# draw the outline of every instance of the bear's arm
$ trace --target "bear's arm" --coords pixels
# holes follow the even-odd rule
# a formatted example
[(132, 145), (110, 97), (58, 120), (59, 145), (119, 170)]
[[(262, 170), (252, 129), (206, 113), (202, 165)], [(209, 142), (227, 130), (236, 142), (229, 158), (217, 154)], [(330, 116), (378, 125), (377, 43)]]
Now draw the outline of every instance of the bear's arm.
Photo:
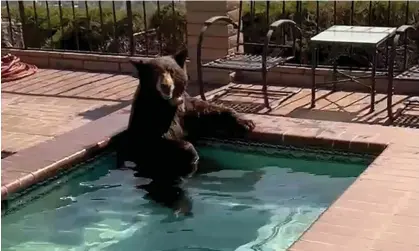
[(239, 136), (243, 136), (254, 129), (255, 125), (253, 121), (245, 119), (238, 113), (234, 109), (220, 105), (211, 103), (200, 99), (187, 96), (184, 101), (183, 116), (183, 127), (189, 138), (196, 139), (202, 137), (218, 137)]
[(184, 98), (184, 105), (183, 107), (185, 115), (195, 116), (204, 115), (214, 114), (227, 113), (231, 114), (231, 116), (236, 116), (236, 111), (233, 109), (222, 105), (214, 104), (211, 103), (207, 101), (205, 101), (201, 99), (189, 96), (189, 94), (185, 93)]

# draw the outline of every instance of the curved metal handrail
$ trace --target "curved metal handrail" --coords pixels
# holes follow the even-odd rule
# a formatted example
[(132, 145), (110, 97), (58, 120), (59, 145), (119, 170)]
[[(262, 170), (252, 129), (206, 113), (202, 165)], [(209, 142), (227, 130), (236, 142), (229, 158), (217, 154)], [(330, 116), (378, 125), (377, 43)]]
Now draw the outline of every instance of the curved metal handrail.
[(295, 35), (298, 35), (300, 39), (301, 42), (302, 38), (302, 33), (300, 29), (294, 21), (287, 19), (279, 19), (281, 20), (274, 21), (270, 26), (265, 38), (263, 50), (262, 55), (262, 65), (263, 83), (263, 87), (262, 91), (264, 94), (265, 100), (264, 100), (266, 107), (270, 108), (269, 107), (269, 102), (267, 99), (267, 59), (269, 46), (271, 39), (272, 35), (278, 30), (278, 28), (286, 24), (292, 25), (291, 26), (292, 35), (293, 41), (293, 54), (295, 58), (296, 47), (295, 49), (295, 45), (296, 37)]
[(396, 34), (402, 34), (407, 32), (405, 31), (412, 30), (416, 30), (414, 26), (412, 25), (404, 25), (400, 26), (396, 31)]
[(231, 24), (236, 29), (238, 29), (238, 26), (230, 17), (226, 16), (215, 16), (210, 18), (204, 22), (204, 26), (201, 29), (198, 41), (197, 48), (197, 68), (198, 78), (200, 89), (200, 95), (202, 100), (206, 100), (202, 78), (202, 64), (201, 60), (202, 46), (204, 34), (209, 27), (213, 24), (217, 22), (222, 22), (226, 24), (226, 25)]
[[(389, 74), (387, 96), (387, 109), (389, 120), (391, 123), (393, 121), (392, 102), (392, 97), (394, 90), (394, 63), (396, 55), (396, 47), (398, 44), (401, 36), (404, 36), (406, 39), (407, 33), (409, 30), (413, 30), (412, 31), (416, 30), (414, 26), (410, 25), (402, 25), (397, 29), (393, 39), (391, 41), (391, 45), (390, 43), (391, 49), (390, 55)], [(406, 63), (408, 62), (404, 62), (404, 67), (403, 65), (404, 70), (406, 67)], [(406, 49), (405, 52), (405, 56), (404, 56), (406, 59)]]
[[(417, 29), (412, 25), (401, 25), (396, 31), (396, 35), (399, 35), (397, 40), (395, 44), (396, 46), (398, 43), (398, 41), (401, 35), (403, 35), (405, 38), (405, 42), (404, 46), (406, 47), (406, 41), (407, 35), (410, 29), (411, 30), (413, 31)], [(406, 70), (407, 66), (407, 59), (406, 61), (407, 55), (407, 50), (405, 47), (404, 53), (404, 57), (403, 71)], [(396, 37), (395, 38), (396, 40)]]
[(295, 38), (296, 32), (301, 41), (302, 37), (302, 33), (301, 30), (293, 20), (285, 19), (281, 19), (276, 21), (275, 21), (270, 25), (269, 30), (266, 35), (266, 37), (263, 50), (262, 59), (262, 67), (265, 72), (266, 68), (266, 63), (269, 45), (270, 44), (271, 38), (275, 31), (277, 31), (279, 27), (286, 24), (290, 24), (292, 28), (292, 36), (294, 41), (293, 46), (293, 54), (295, 57), (295, 50), (296, 52), (295, 44), (296, 36)]

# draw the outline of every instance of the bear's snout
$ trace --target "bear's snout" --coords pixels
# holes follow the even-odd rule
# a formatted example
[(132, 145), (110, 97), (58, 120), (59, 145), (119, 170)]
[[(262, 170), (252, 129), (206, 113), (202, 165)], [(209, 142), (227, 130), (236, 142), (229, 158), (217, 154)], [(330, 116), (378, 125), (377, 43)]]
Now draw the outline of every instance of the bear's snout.
[(175, 87), (173, 78), (172, 77), (169, 73), (163, 73), (163, 75), (160, 79), (160, 81), (158, 81), (157, 88), (163, 98), (169, 100), (167, 99), (171, 99), (173, 96), (174, 87)]
[(161, 94), (168, 99), (170, 99), (172, 96), (172, 89), (174, 89), (170, 86), (162, 83), (160, 87), (161, 91)]

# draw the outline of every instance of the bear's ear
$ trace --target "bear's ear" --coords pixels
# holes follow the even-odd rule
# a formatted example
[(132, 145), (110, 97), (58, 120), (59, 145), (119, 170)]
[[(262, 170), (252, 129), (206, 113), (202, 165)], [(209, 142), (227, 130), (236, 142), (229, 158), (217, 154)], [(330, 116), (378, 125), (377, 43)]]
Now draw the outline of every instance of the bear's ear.
[(138, 75), (142, 75), (145, 71), (149, 69), (149, 65), (143, 60), (135, 59), (130, 59), (129, 62), (134, 66), (138, 73)]
[(180, 51), (173, 56), (178, 65), (182, 68), (184, 68), (185, 63), (188, 55), (188, 50), (186, 49), (184, 49)]

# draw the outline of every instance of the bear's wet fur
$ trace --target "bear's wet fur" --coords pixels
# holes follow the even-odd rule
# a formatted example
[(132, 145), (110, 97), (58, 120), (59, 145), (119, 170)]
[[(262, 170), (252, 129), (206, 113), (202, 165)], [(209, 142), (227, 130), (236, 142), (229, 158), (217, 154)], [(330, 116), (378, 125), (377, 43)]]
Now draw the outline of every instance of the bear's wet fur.
[(118, 154), (118, 165), (122, 165), (123, 161), (131, 161), (135, 163), (138, 171), (137, 176), (143, 176), (159, 182), (176, 183), (183, 178), (191, 176), (196, 171), (199, 158), (198, 154), (194, 147), (193, 143), (203, 137), (242, 137), (254, 129), (255, 125), (251, 120), (244, 119), (233, 109), (191, 97), (186, 92), (188, 80), (185, 64), (188, 52), (184, 50), (176, 54), (147, 60), (131, 61), (137, 71), (140, 82), (134, 95), (128, 127)]
[(191, 199), (188, 193), (185, 189), (178, 185), (172, 185), (159, 182), (153, 181), (148, 184), (140, 185), (136, 187), (145, 191), (148, 193), (143, 198), (149, 199), (163, 206), (171, 209), (175, 211), (175, 214), (186, 216), (192, 216), (192, 208), (193, 204)]

